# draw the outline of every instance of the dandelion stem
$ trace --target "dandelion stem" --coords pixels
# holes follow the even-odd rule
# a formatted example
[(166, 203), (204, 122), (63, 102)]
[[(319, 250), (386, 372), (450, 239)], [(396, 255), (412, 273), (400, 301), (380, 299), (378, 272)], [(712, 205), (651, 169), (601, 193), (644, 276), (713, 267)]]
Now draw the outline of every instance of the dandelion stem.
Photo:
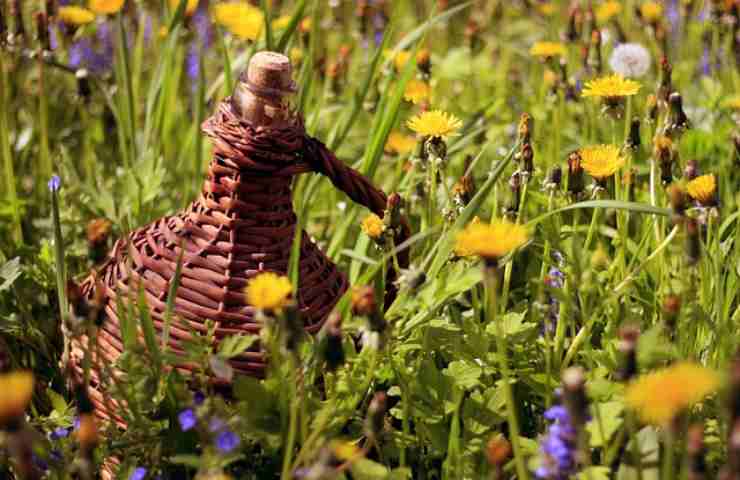
[(510, 435), (510, 439), (514, 454), (517, 478), (524, 480), (530, 479), (528, 473), (519, 441), (519, 429), (516, 411), (516, 405), (511, 385), (511, 375), (509, 369), (502, 320), (497, 318), (497, 283), (498, 269), (493, 266), (486, 266), (484, 272), (484, 279), (489, 303), (488, 322), (494, 323), (496, 331), (496, 353), (501, 371), (504, 393), (507, 409), (507, 419)]
[(298, 380), (298, 374), (299, 370), (292, 356), (290, 356), (289, 360), (293, 377), (290, 383), (291, 397), (290, 402), (289, 423), (287, 439), (285, 445), (282, 468), (281, 480), (288, 480), (292, 478), (292, 457), (297, 428), (298, 412), (298, 397), (295, 393)]

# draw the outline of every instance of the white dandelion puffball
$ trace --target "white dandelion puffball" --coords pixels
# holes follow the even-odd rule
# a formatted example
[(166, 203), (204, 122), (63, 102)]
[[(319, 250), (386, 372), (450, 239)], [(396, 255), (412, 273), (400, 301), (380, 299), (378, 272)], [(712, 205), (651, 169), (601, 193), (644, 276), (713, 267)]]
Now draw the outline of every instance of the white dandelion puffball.
[(651, 57), (649, 51), (641, 45), (636, 43), (624, 43), (615, 47), (609, 60), (609, 65), (613, 71), (625, 77), (636, 78), (641, 77), (647, 73), (650, 68), (651, 62)]

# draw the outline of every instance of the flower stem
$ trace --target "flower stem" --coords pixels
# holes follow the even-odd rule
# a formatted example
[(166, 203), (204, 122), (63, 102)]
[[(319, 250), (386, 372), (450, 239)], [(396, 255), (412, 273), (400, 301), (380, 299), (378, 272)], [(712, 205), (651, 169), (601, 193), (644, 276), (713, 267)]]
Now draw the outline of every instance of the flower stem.
[(497, 283), (498, 269), (493, 266), (486, 266), (484, 272), (484, 280), (488, 295), (489, 306), (488, 321), (494, 323), (496, 330), (496, 353), (500, 366), (507, 409), (507, 419), (510, 435), (510, 439), (514, 454), (517, 478), (521, 480), (528, 480), (529, 477), (519, 442), (519, 429), (515, 403), (511, 383), (511, 375), (509, 369), (502, 322), (497, 316)]
[(293, 381), (290, 386), (291, 392), (289, 419), (289, 426), (287, 439), (285, 445), (282, 468), (281, 480), (288, 480), (292, 478), (292, 459), (293, 447), (295, 440), (297, 428), (298, 406), (298, 398), (295, 394), (295, 387), (298, 381), (298, 369), (292, 357), (289, 361), (291, 361)]

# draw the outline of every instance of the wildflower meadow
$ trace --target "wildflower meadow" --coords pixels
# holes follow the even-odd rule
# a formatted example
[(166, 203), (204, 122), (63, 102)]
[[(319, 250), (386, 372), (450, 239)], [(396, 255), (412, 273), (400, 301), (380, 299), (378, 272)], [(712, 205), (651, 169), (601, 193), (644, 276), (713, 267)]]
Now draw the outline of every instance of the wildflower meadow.
[(0, 479), (389, 480), (515, 479), (520, 480), (740, 480), (740, 211), (740, 0), (293, 0), (0, 0)]

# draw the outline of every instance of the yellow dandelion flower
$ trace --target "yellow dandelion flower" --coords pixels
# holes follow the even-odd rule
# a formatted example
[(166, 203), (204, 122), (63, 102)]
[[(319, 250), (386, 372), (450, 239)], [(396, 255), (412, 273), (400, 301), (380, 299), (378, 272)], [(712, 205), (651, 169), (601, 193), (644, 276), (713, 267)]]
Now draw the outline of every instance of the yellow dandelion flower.
[(558, 75), (553, 71), (549, 69), (546, 69), (543, 74), (543, 80), (544, 84), (550, 87), (556, 84), (558, 80)]
[(353, 460), (363, 455), (363, 451), (354, 443), (350, 442), (333, 441), (330, 445), (330, 448), (338, 460), (347, 461)]
[(417, 144), (417, 140), (413, 137), (397, 131), (392, 131), (389, 135), (384, 149), (386, 153), (393, 154), (403, 155), (413, 151)]
[(513, 251), (526, 243), (529, 237), (528, 231), (524, 226), (512, 223), (506, 220), (494, 220), (490, 225), (478, 222), (471, 222), (463, 231), (458, 234), (456, 241), (455, 252), (460, 256), (466, 256), (477, 255), (489, 260), (496, 260)]
[(261, 33), (264, 20), (263, 13), (258, 9), (246, 3), (230, 2), (214, 5), (213, 14), (216, 22), (229, 30), (234, 35), (242, 39), (254, 41), (258, 39)]
[(162, 25), (159, 29), (158, 32), (158, 36), (163, 39), (166, 38), (169, 32), (168, 28), (166, 25)]
[(93, 12), (97, 14), (113, 14), (118, 12), (122, 8), (124, 4), (124, 0), (89, 0), (89, 9)]
[(398, 52), (394, 58), (394, 65), (397, 71), (402, 71), (407, 63), (411, 58), (411, 53), (403, 50)]
[(456, 135), (456, 131), (462, 126), (462, 122), (458, 118), (451, 114), (438, 110), (424, 112), (414, 117), (407, 121), (407, 126), (413, 131), (423, 136), (430, 137), (437, 137), (442, 138)]
[(414, 104), (418, 104), (429, 99), (431, 90), (429, 84), (420, 80), (412, 79), (407, 82), (404, 92), (404, 99), (413, 103)]
[(615, 16), (622, 12), (622, 5), (617, 1), (607, 1), (598, 6), (595, 13), (596, 17), (598, 21), (603, 23), (608, 21)]
[[(187, 0), (185, 8), (185, 15), (189, 16), (194, 13), (198, 5), (198, 0)], [(180, 0), (169, 0), (169, 5), (173, 12), (179, 5)]]
[(534, 43), (530, 50), (530, 55), (540, 58), (549, 58), (566, 55), (566, 49), (565, 45), (559, 42), (542, 41)]
[(713, 173), (699, 176), (688, 182), (686, 187), (689, 195), (694, 199), (704, 205), (710, 204), (714, 202), (716, 190), (716, 179)]
[(257, 308), (265, 310), (279, 310), (286, 306), (289, 301), (293, 288), (288, 278), (272, 272), (264, 272), (259, 274), (250, 280), (246, 288), (246, 295), (248, 303)]
[(34, 386), (34, 381), (33, 374), (28, 371), (15, 371), (4, 374), (0, 374), (0, 389), (3, 393), (0, 396), (0, 425), (8, 421), (22, 416), (32, 397)]
[(581, 166), (585, 171), (598, 180), (602, 180), (611, 176), (624, 165), (625, 159), (620, 153), (619, 148), (613, 145), (594, 145), (580, 149), (578, 152), (581, 158)]
[(303, 19), (302, 19), (300, 23), (299, 24), (299, 30), (304, 33), (309, 33), (312, 29), (312, 19), (311, 17), (307, 17)]
[(59, 8), (58, 13), (59, 19), (66, 24), (80, 26), (92, 22), (95, 18), (95, 14), (88, 9), (76, 6), (63, 6)]
[(373, 239), (378, 239), (382, 235), (386, 228), (382, 220), (377, 214), (371, 214), (365, 217), (361, 223), (361, 228), (364, 233)]
[(286, 28), (289, 24), (291, 19), (291, 15), (283, 15), (272, 21), (271, 25), (273, 30), (281, 30)]
[(663, 14), (663, 5), (658, 2), (650, 1), (643, 3), (640, 7), (640, 13), (642, 18), (647, 22), (652, 23), (656, 22), (662, 18)]
[(302, 49), (297, 47), (293, 47), (290, 51), (290, 58), (293, 64), (297, 64), (301, 62), (302, 61), (304, 57), (304, 53)]
[(740, 110), (740, 95), (730, 97), (722, 102), (722, 106), (727, 109)]
[(640, 377), (627, 386), (625, 393), (625, 401), (628, 406), (635, 410), (644, 421), (656, 425), (667, 425), (678, 413), (700, 401), (718, 388), (720, 383), (720, 378), (715, 372), (695, 363), (687, 362), (679, 362), (669, 367)]
[(609, 76), (603, 77), (589, 81), (585, 84), (582, 94), (583, 97), (597, 97), (609, 99), (616, 99), (637, 94), (641, 86), (638, 82), (630, 79), (626, 79), (620, 75), (615, 74)]
[(552, 2), (545, 2), (547, 3), (542, 3), (537, 5), (537, 8), (540, 13), (545, 16), (551, 16), (555, 14), (557, 10), (557, 9), (556, 5)]

